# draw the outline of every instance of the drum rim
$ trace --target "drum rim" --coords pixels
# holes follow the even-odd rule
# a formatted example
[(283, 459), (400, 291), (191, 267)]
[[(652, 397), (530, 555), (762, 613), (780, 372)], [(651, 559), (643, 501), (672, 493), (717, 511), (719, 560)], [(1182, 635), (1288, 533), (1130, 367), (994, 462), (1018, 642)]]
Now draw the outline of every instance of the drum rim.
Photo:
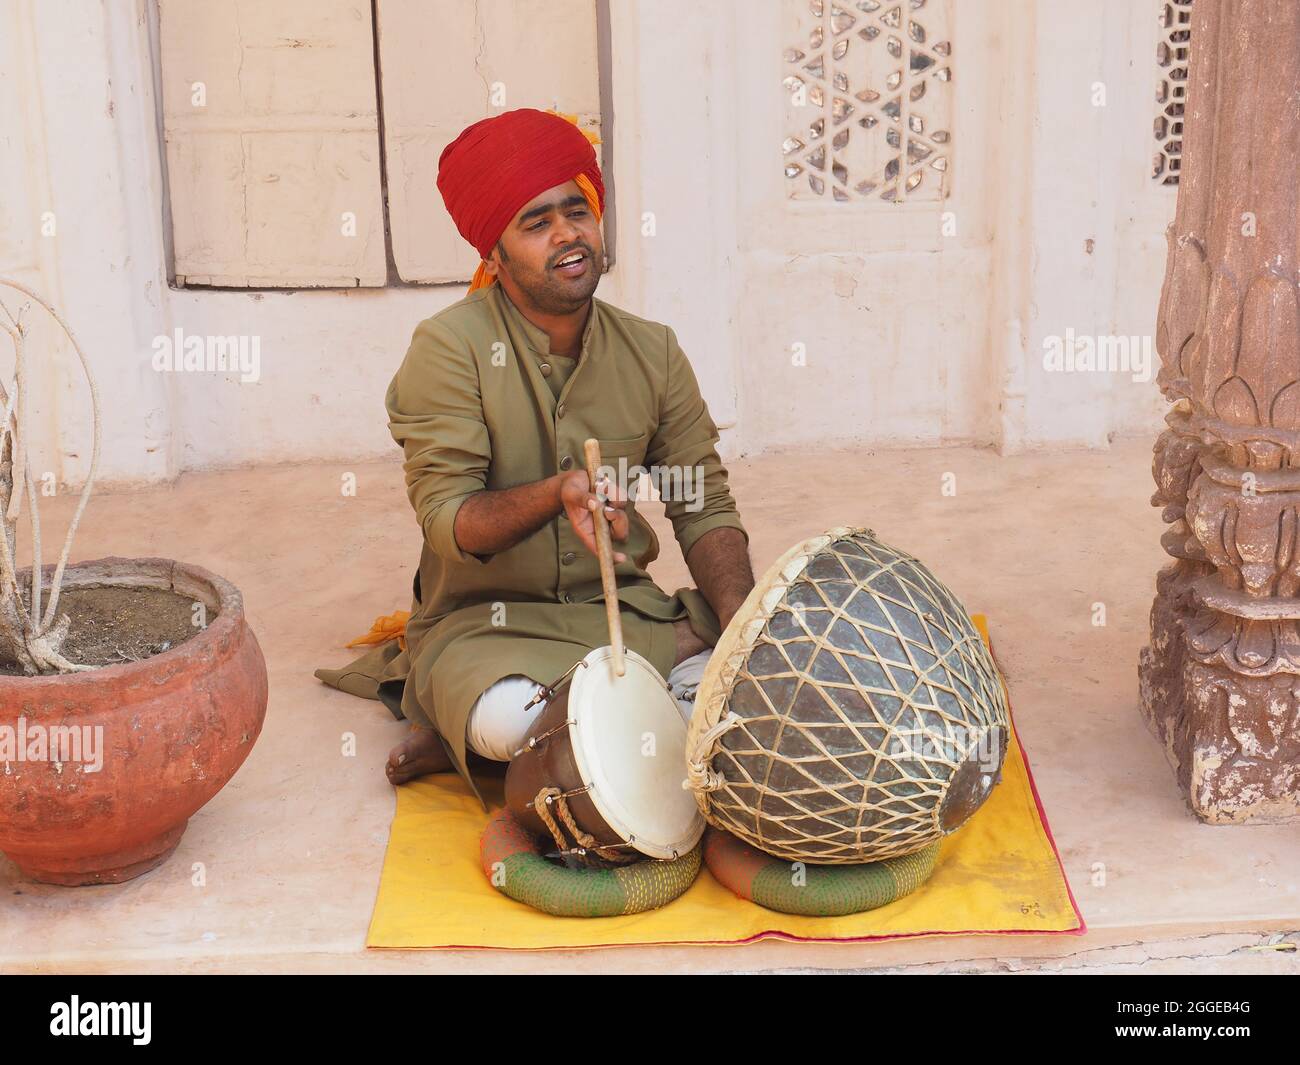
[[(576, 715), (583, 712), (577, 708), (587, 706), (582, 697), (587, 670), (580, 668), (574, 672), (570, 685), (567, 720), (569, 725), (570, 749), (583, 782), (589, 786), (587, 797), (610, 828), (639, 852), (656, 859), (672, 859), (683, 856), (699, 843), (706, 826), (703, 816), (696, 811), (686, 832), (680, 839), (663, 842), (648, 839), (632, 832), (621, 810), (614, 809), (598, 785), (605, 778), (596, 774), (586, 746), (587, 731), (573, 726), (580, 723)], [(643, 669), (656, 681), (671, 704), (674, 719), (680, 722), (681, 716), (664, 680), (652, 663), (631, 649), (624, 649), (624, 655), (627, 662)], [(589, 669), (606, 663), (612, 655), (612, 647), (606, 646), (592, 650), (582, 661)], [(687, 726), (682, 722), (684, 732)]]

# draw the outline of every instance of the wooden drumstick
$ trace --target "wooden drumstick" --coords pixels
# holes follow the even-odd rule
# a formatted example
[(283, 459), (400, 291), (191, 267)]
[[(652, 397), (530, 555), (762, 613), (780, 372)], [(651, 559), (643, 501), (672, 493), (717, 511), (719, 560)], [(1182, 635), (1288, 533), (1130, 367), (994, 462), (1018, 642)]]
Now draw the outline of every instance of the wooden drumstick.
[[(600, 503), (593, 513), (593, 521), (612, 652), (612, 664), (616, 676), (623, 676), (625, 672), (624, 646), (614, 570), (613, 551), (609, 524), (604, 513), (604, 498), (597, 495)], [(597, 472), (601, 465), (599, 442), (592, 437), (584, 442), (584, 452), (591, 490), (596, 493)]]

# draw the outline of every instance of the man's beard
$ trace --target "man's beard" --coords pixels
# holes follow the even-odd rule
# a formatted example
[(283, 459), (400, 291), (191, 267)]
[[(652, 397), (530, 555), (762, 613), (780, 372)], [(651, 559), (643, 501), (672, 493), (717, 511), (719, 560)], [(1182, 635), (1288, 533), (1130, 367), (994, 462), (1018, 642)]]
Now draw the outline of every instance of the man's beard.
[(575, 283), (566, 282), (556, 277), (548, 267), (539, 274), (530, 274), (526, 278), (512, 273), (513, 279), (537, 309), (548, 314), (562, 314), (571, 313), (586, 304), (598, 286), (602, 274), (603, 252), (598, 256), (590, 249), (584, 247), (589, 257), (587, 274)]

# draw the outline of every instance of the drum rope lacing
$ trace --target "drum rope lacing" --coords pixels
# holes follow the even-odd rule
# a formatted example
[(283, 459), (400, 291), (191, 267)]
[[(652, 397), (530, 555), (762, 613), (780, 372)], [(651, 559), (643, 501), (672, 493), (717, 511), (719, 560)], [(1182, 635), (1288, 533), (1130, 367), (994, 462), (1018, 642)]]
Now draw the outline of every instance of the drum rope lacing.
[[(638, 860), (639, 855), (618, 853), (620, 848), (631, 844), (603, 846), (592, 836), (581, 829), (572, 815), (567, 802), (568, 796), (587, 792), (588, 787), (566, 792), (552, 786), (542, 788), (534, 799), (532, 805), (538, 816), (546, 826), (561, 853), (575, 853), (581, 857), (588, 851), (611, 863), (626, 864)], [(567, 839), (552, 813), (552, 805), (573, 838), (573, 845)]]
[[(724, 788), (727, 782), (724, 776), (713, 769), (711, 765), (717, 740), (743, 723), (743, 718), (730, 711), (699, 735), (687, 756), (687, 774), (682, 784), (683, 789), (696, 792), (698, 796)], [(774, 596), (759, 583), (749, 594), (755, 598), (753, 613), (744, 628), (743, 644), (762, 631), (775, 613), (780, 595)], [(749, 653), (749, 646), (731, 646), (725, 661), (719, 656), (719, 648), (728, 635), (725, 631), (714, 651), (720, 678), (719, 691), (729, 691), (732, 682)], [(706, 801), (700, 796), (697, 800), (708, 818)], [(703, 679), (692, 696), (691, 703), (697, 703), (698, 689), (703, 686)], [(711, 700), (717, 706), (718, 694), (714, 693)], [(751, 605), (747, 598), (742, 610)]]
[(725, 785), (725, 779), (710, 766), (715, 741), (742, 723), (742, 718), (734, 712), (729, 712), (723, 719), (700, 735), (694, 749), (687, 757), (687, 775), (682, 784), (683, 789), (705, 792), (718, 790)]

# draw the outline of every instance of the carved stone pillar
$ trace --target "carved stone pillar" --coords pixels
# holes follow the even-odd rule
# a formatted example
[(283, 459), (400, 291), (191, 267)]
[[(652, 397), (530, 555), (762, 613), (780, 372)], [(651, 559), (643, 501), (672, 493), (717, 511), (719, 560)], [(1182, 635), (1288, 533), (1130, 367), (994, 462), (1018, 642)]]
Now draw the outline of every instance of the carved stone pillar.
[(1140, 655), (1142, 711), (1165, 749), (1194, 813), (1209, 823), (1278, 822), (1300, 819), (1300, 277), (1300, 4), (1293, 0), (1195, 0), (1187, 104), (1176, 219), (1169, 230), (1167, 267), (1158, 316), (1159, 385), (1173, 407), (1154, 449), (1155, 503), (1169, 524), (1161, 543), (1175, 561), (1160, 572), (1151, 617), (1151, 643)]

